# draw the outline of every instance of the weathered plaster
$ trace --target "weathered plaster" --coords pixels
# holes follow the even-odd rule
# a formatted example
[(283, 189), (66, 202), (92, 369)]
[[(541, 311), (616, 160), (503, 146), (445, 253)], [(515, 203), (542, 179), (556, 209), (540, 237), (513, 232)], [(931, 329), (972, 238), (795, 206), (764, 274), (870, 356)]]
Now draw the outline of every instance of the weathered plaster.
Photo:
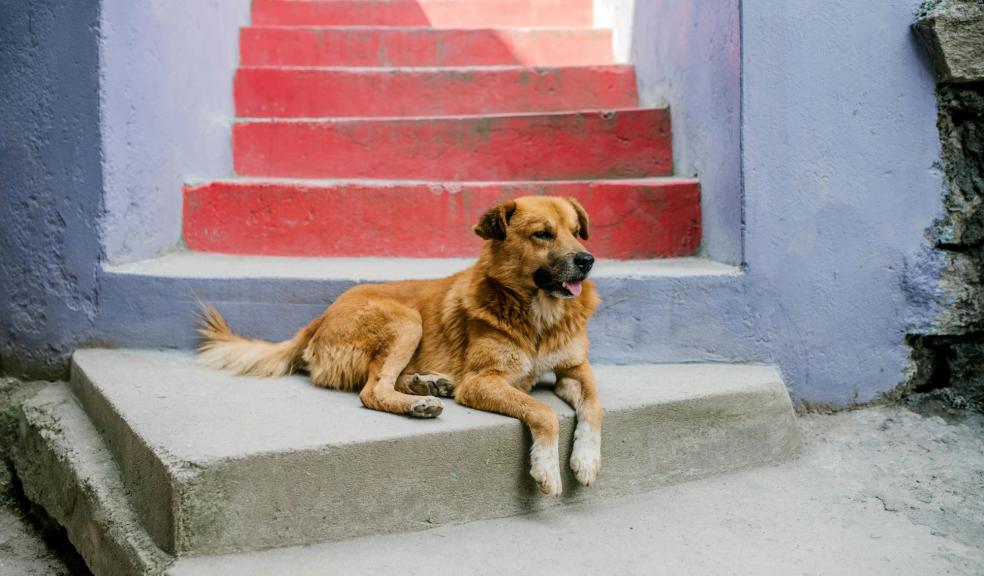
[(101, 87), (106, 212), (104, 244), (109, 261), (127, 263), (156, 255), (179, 245), (181, 229), (181, 187), (185, 182), (232, 175), (231, 126), (234, 115), (232, 91), (234, 70), (238, 63), (238, 29), (249, 22), (249, 0), (102, 0)]
[(44, 376), (60, 372), (68, 351), (91, 331), (97, 305), (97, 279), (100, 250), (97, 228), (101, 214), (100, 131), (98, 109), (98, 65), (99, 3), (70, 0), (0, 1), (0, 211), (0, 370), (13, 373), (29, 372)]

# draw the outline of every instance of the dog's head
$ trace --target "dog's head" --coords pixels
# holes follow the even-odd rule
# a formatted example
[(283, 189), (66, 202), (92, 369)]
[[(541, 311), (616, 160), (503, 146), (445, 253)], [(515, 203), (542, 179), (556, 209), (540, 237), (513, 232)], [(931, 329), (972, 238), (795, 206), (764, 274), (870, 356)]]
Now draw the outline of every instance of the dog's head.
[(579, 241), (589, 237), (589, 219), (584, 209), (575, 199), (544, 196), (531, 196), (506, 201), (493, 207), (482, 216), (473, 231), (488, 242), (488, 273), (499, 279), (525, 287), (540, 289), (556, 298), (575, 298), (581, 293), (582, 283), (590, 272), (595, 259)]

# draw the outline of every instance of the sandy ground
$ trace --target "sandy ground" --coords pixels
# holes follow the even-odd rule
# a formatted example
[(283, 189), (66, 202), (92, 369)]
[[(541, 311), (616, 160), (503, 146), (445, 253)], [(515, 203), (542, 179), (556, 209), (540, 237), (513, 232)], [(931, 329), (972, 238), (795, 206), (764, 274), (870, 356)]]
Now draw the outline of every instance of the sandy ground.
[[(325, 552), (332, 560), (332, 573), (461, 573), (463, 560), (473, 573), (528, 573), (530, 569), (576, 573), (642, 574), (935, 574), (984, 575), (984, 417), (978, 415), (927, 416), (895, 406), (800, 417), (804, 453), (793, 462), (700, 481), (597, 505), (574, 506), (524, 517), (493, 520), (414, 533), (362, 538), (290, 553), (301, 560), (309, 553), (314, 572), (323, 571)], [(16, 512), (0, 510), (0, 574), (58, 575), (71, 573), (38, 538)], [(260, 573), (265, 562), (277, 562), (277, 551), (245, 558), (245, 565), (229, 567), (237, 574)]]

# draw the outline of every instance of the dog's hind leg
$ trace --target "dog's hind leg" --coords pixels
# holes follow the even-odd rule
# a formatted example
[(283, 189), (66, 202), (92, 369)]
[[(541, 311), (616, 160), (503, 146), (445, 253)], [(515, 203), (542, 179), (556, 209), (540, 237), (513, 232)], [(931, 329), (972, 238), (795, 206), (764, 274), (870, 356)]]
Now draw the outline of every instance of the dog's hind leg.
[(408, 394), (427, 396), (427, 395), (450, 398), (453, 397), (453, 385), (450, 378), (441, 374), (422, 374), (414, 373), (412, 374), (404, 374), (397, 381), (396, 390)]
[(386, 346), (369, 362), (367, 380), (360, 393), (360, 399), (367, 408), (422, 418), (432, 418), (438, 416), (443, 410), (443, 404), (438, 398), (431, 396), (416, 396), (407, 394), (396, 389), (398, 378), (413, 356), (422, 337), (422, 325), (418, 315), (414, 317), (401, 315), (392, 317), (387, 327), (393, 336)]
[(601, 440), (602, 408), (596, 392), (593, 370), (587, 361), (577, 366), (556, 370), (557, 382), (554, 393), (576, 410), (577, 423), (570, 465), (580, 483), (589, 486), (594, 482), (601, 468)]

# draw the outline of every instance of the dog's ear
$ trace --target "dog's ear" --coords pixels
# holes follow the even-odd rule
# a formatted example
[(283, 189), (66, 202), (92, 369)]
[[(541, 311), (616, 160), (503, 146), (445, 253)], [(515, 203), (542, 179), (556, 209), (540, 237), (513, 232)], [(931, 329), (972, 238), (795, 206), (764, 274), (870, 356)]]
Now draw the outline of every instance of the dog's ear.
[(589, 218), (583, 206), (573, 197), (568, 197), (569, 202), (572, 204), (577, 214), (579, 225), (578, 235), (586, 241), (589, 237)]
[(480, 219), (478, 223), (473, 229), (476, 234), (482, 238), (488, 240), (505, 240), (507, 232), (507, 228), (509, 220), (515, 211), (517, 206), (515, 201), (509, 200), (495, 206), (486, 212)]

